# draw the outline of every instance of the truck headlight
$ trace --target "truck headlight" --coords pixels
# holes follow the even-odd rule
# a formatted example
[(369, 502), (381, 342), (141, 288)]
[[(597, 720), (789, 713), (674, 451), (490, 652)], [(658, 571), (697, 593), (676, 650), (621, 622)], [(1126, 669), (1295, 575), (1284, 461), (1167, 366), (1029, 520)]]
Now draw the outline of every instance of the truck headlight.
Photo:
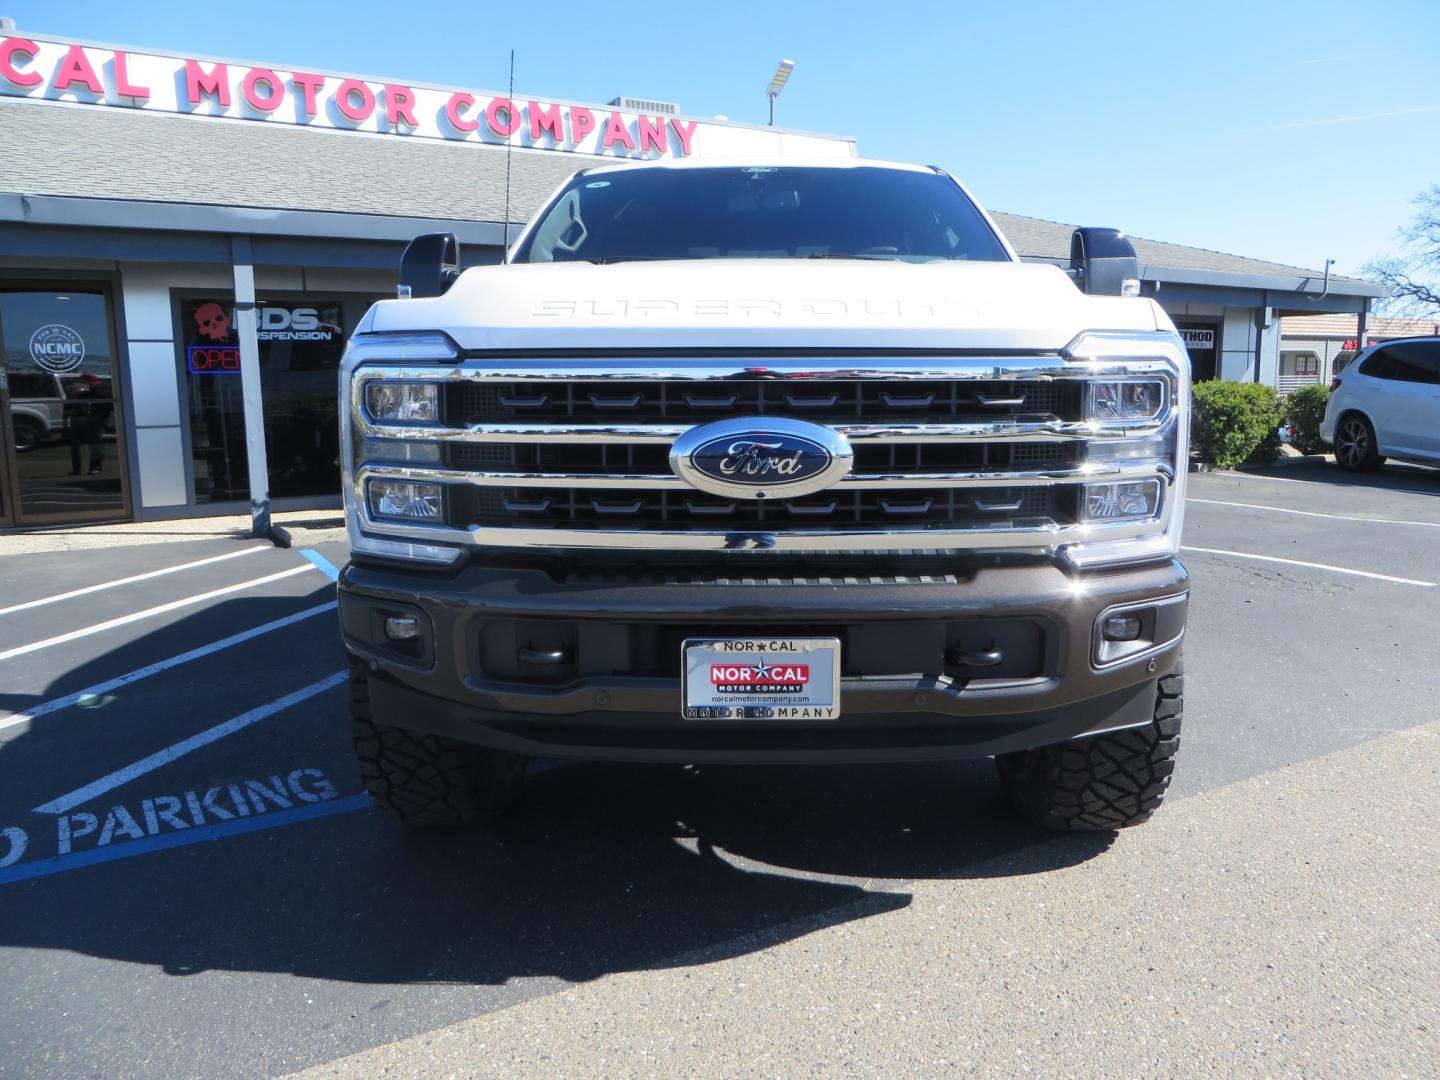
[(435, 483), (404, 481), (372, 480), (367, 488), (371, 511), (377, 517), (396, 519), (439, 521), (443, 519), (443, 486)]
[(1100, 380), (1088, 383), (1085, 399), (1085, 419), (1101, 421), (1146, 421), (1156, 418), (1166, 406), (1165, 382), (1158, 380)]
[(1088, 484), (1084, 487), (1081, 519), (1086, 522), (1145, 519), (1155, 516), (1159, 506), (1160, 482), (1156, 479), (1116, 483)]
[(372, 419), (381, 422), (435, 423), (439, 420), (438, 385), (428, 382), (406, 382), (374, 381), (366, 389), (366, 409)]

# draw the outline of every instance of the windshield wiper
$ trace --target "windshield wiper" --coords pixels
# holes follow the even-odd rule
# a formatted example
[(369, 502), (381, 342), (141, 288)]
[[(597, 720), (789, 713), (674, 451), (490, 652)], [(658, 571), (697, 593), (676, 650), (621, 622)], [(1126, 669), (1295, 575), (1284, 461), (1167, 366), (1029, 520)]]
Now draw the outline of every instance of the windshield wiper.
[(637, 261), (665, 261), (664, 257), (652, 256), (618, 256), (614, 257), (601, 257), (591, 258), (586, 261), (594, 265), (606, 265), (624, 262)]
[(803, 257), (807, 259), (832, 259), (878, 261), (893, 261), (901, 257), (897, 254), (829, 253), (812, 253)]

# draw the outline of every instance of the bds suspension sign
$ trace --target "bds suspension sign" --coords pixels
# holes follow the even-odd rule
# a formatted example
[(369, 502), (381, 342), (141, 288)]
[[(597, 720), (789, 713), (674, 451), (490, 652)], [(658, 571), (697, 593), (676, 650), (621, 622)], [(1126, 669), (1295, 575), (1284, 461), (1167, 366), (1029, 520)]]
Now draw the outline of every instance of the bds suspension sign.
[(82, 104), (167, 112), (456, 141), (472, 141), (615, 157), (674, 158), (695, 155), (697, 138), (714, 137), (720, 153), (741, 150), (736, 129), (670, 117), (467, 90), (388, 82), (324, 73), (291, 70), (15, 35), (0, 38), (0, 94)]

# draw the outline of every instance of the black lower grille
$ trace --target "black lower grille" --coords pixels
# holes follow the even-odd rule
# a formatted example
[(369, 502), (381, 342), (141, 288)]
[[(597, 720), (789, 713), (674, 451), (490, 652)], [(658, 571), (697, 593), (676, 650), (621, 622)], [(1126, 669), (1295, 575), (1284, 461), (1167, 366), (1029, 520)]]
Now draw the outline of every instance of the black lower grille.
[(672, 529), (703, 531), (792, 531), (875, 530), (905, 531), (998, 525), (1039, 517), (1063, 524), (1075, 521), (1075, 491), (1068, 487), (977, 488), (909, 488), (829, 491), (800, 498), (770, 501), (728, 500), (696, 491), (614, 490), (587, 488), (539, 488), (457, 485), (451, 489), (447, 515), (453, 527), (517, 527), (597, 530)]

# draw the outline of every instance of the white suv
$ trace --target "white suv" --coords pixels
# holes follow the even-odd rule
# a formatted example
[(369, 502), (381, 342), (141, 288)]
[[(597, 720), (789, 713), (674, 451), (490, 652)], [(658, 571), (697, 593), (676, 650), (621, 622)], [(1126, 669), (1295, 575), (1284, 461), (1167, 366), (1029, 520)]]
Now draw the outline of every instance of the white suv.
[(1368, 347), (1331, 382), (1331, 393), (1320, 429), (1321, 438), (1334, 446), (1336, 462), (1347, 470), (1374, 470), (1389, 457), (1440, 466), (1440, 337), (1399, 339)]

